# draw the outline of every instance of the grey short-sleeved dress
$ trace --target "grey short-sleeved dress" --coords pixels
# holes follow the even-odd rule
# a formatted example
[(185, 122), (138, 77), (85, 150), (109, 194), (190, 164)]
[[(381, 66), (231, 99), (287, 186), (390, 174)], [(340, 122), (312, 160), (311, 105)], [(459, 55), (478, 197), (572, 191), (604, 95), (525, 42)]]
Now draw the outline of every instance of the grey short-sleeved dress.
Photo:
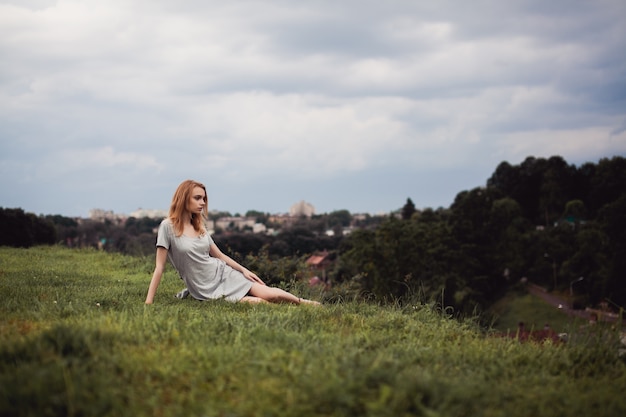
[(168, 258), (186, 285), (192, 297), (199, 300), (217, 299), (224, 298), (229, 301), (236, 302), (245, 296), (252, 286), (252, 282), (245, 278), (243, 274), (227, 265), (222, 260), (209, 256), (210, 245), (215, 244), (208, 233), (198, 237), (176, 236), (170, 219), (164, 219), (159, 227), (156, 246), (163, 247), (168, 250)]

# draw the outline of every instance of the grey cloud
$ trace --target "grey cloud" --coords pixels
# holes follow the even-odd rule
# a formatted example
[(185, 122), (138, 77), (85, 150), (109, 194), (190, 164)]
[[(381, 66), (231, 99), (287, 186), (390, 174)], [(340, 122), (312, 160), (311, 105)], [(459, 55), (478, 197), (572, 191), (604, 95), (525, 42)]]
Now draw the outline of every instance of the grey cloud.
[[(33, 1), (0, 4), (0, 52), (6, 64), (0, 67), (0, 115), (2, 194), (13, 205), (31, 204), (25, 194), (14, 191), (14, 184), (33, 184), (38, 174), (53, 173), (62, 186), (55, 195), (64, 196), (81, 183), (74, 175), (96, 182), (112, 204), (156, 205), (153, 195), (134, 185), (139, 182), (167, 200), (178, 181), (188, 177), (217, 179), (212, 186), (218, 203), (245, 200), (237, 191), (253, 192), (286, 177), (281, 189), (270, 194), (278, 200), (288, 201), (304, 183), (318, 186), (334, 198), (347, 194), (345, 187), (355, 186), (351, 199), (375, 207), (375, 197), (357, 197), (362, 177), (397, 184), (385, 199), (401, 194), (411, 183), (398, 181), (396, 173), (445, 177), (454, 194), (471, 179), (478, 185), (502, 159), (555, 152), (574, 159), (598, 149), (598, 137), (613, 137), (602, 142), (602, 153), (623, 153), (625, 100), (626, 7), (622, 1), (479, 1), (475, 2), (357, 1), (167, 1), (55, 2)], [(55, 170), (49, 158), (73, 157), (93, 162), (104, 148), (110, 165), (94, 163), (94, 169), (67, 164), (72, 173)], [(75, 207), (107, 203), (87, 193)], [(237, 209), (262, 208), (274, 198), (257, 196), (261, 201)], [(56, 189), (49, 177), (42, 180), (48, 188)], [(413, 192), (435, 194), (423, 186)], [(45, 189), (52, 200), (55, 192)]]

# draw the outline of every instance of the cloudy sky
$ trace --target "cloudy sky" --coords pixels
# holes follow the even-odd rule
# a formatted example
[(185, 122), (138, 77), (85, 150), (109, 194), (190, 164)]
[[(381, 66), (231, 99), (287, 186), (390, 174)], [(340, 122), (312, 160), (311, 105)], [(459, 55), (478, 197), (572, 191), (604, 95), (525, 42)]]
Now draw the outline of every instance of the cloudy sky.
[(0, 207), (19, 207), (28, 212), (86, 217), (93, 207), (127, 214), (139, 208), (166, 209), (177, 184), (190, 177), (208, 185), (210, 208), (242, 214), (251, 209), (273, 213), (288, 212), (290, 205), (305, 199), (321, 213), (344, 209), (354, 212), (389, 213), (411, 199), (418, 208), (449, 207), (458, 192), (483, 185), (501, 161), (519, 164), (528, 156), (547, 157), (559, 155), (576, 165), (626, 153), (626, 3), (622, 0), (478, 0), (474, 1), (362, 0), (240, 0), (226, 1), (198, 0), (0, 0)]

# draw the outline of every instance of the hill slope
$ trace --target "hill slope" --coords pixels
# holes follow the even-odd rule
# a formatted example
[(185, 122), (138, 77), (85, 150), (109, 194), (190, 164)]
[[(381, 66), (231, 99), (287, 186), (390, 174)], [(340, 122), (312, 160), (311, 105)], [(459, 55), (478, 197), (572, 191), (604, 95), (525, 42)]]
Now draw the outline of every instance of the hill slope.
[(440, 416), (613, 416), (625, 414), (626, 365), (618, 354), (618, 342), (610, 329), (597, 329), (596, 333), (579, 336), (575, 343), (539, 345), (485, 335), (470, 323), (457, 323), (432, 306), (386, 307), (360, 303), (337, 303), (320, 308), (277, 305), (247, 305), (175, 299), (172, 295), (181, 288), (181, 281), (168, 269), (153, 306), (143, 305), (152, 266), (152, 259), (133, 258), (93, 251), (75, 251), (51, 246), (26, 249), (0, 248), (0, 414), (21, 416), (88, 415), (177, 416), (181, 415), (230, 416), (388, 416), (417, 415)]

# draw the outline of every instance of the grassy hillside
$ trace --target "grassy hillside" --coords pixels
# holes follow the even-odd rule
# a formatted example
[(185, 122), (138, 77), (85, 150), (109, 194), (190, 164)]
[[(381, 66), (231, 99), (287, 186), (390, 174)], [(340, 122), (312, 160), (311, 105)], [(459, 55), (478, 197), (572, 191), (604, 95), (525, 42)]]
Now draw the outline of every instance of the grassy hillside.
[(519, 322), (524, 322), (527, 328), (537, 330), (542, 329), (546, 323), (558, 333), (570, 333), (580, 328), (586, 324), (585, 320), (579, 317), (573, 317), (566, 314), (560, 310), (540, 299), (524, 291), (512, 291), (492, 307), (489, 312), (495, 316), (493, 327), (498, 330), (504, 332), (515, 332)]
[(152, 268), (152, 259), (133, 258), (93, 251), (78, 251), (52, 247), (25, 249), (0, 248), (0, 414), (19, 416), (340, 416), (611, 416), (626, 415), (626, 363), (618, 354), (618, 342), (613, 331), (599, 328), (564, 345), (524, 343), (487, 335), (471, 324), (453, 321), (432, 306), (419, 304), (402, 308), (350, 302), (315, 307), (276, 305), (247, 305), (174, 299), (182, 284), (171, 270), (166, 273), (153, 306), (143, 304)]

